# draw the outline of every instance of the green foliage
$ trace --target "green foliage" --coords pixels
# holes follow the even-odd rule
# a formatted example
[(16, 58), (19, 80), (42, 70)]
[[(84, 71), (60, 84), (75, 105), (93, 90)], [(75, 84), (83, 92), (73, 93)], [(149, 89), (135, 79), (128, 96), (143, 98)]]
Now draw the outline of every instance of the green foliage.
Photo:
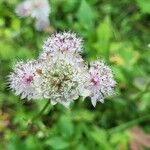
[(149, 13), (150, 15), (150, 8), (149, 10), (150, 6), (150, 0), (136, 0), (137, 2), (137, 4), (141, 10), (142, 13)]
[(102, 21), (98, 27), (97, 32), (97, 44), (98, 54), (103, 55), (101, 56), (105, 56), (105, 58), (109, 59), (110, 42), (112, 35), (112, 28), (111, 21), (109, 16), (106, 16), (103, 21), (103, 23)]
[(93, 27), (95, 19), (95, 16), (94, 11), (91, 6), (90, 6), (86, 0), (81, 0), (81, 2), (79, 8), (77, 12), (77, 18), (79, 21), (80, 25), (84, 27), (85, 29), (89, 29)]
[[(30, 18), (20, 18), (15, 13), (15, 7), (21, 1), (17, 0), (1, 0), (0, 3), (0, 149), (5, 150), (41, 150), (45, 149), (56, 150), (116, 150), (128, 150), (132, 139), (131, 127), (138, 126), (148, 134), (150, 131), (149, 123), (150, 117), (150, 91), (150, 58), (149, 36), (150, 34), (149, 26), (150, 0), (114, 0), (116, 1), (108, 0), (50, 0), (52, 11), (50, 18), (51, 25), (47, 32), (37, 32), (34, 28), (34, 20)], [(104, 58), (113, 70), (117, 83), (116, 93), (113, 98), (106, 100), (104, 104), (98, 103), (95, 109), (88, 98), (84, 101), (76, 101), (69, 110), (58, 104), (56, 107), (49, 106), (42, 116), (33, 122), (31, 120), (42, 108), (46, 102), (37, 100), (32, 102), (22, 101), (10, 91), (7, 86), (7, 76), (11, 70), (12, 65), (19, 60), (35, 59), (42, 48), (43, 41), (54, 31), (70, 30), (76, 32), (84, 39), (84, 49), (83, 56), (87, 62), (99, 58)]]

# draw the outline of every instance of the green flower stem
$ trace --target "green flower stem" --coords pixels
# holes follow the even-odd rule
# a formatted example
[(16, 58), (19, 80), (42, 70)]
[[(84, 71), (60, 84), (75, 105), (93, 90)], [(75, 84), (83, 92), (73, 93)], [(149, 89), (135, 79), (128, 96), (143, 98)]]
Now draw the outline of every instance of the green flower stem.
[(42, 108), (41, 110), (34, 118), (33, 116), (32, 122), (41, 116), (49, 105), (50, 104), (50, 100), (48, 100), (44, 107), (43, 106), (43, 110)]
[(119, 132), (127, 129), (139, 124), (140, 123), (145, 121), (150, 120), (150, 115), (147, 115), (136, 119), (123, 124), (113, 128), (109, 129), (108, 132), (110, 134), (117, 132)]

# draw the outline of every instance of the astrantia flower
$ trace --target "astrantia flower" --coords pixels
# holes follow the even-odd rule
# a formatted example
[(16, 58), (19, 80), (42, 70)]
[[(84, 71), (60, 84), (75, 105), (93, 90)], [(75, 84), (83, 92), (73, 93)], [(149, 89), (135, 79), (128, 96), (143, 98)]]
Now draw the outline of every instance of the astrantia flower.
[(25, 1), (19, 4), (16, 9), (16, 12), (19, 16), (24, 17), (31, 16), (31, 17), (36, 19), (36, 23), (35, 26), (37, 30), (42, 30), (48, 27), (49, 25), (49, 19), (50, 7), (48, 1), (49, 0), (25, 0)]
[(83, 85), (85, 77), (84, 76), (84, 70), (81, 71), (81, 69), (79, 66), (75, 65), (73, 59), (71, 62), (69, 59), (65, 58), (66, 59), (60, 58), (56, 59), (58, 60), (45, 60), (42, 70), (41, 79), (40, 85), (38, 86), (41, 90), (43, 94), (44, 97), (50, 99), (52, 103), (53, 104), (60, 103), (64, 105), (65, 106), (69, 106), (70, 103), (74, 100), (78, 99), (79, 96), (82, 95), (81, 92), (81, 87), (83, 90)]
[[(39, 87), (41, 86), (42, 90), (43, 92), (44, 90), (44, 97), (49, 98), (54, 104), (58, 102), (66, 106), (68, 106), (72, 101), (76, 99), (80, 96), (86, 97), (88, 92), (87, 91), (84, 84), (88, 81), (86, 81), (88, 74), (88, 68), (84, 61), (79, 53), (80, 52), (82, 51), (82, 40), (79, 38), (77, 38), (76, 34), (68, 32), (64, 32), (62, 33), (57, 33), (52, 35), (45, 43), (43, 47), (43, 51), (39, 57), (44, 63), (45, 61), (45, 66), (42, 73), (43, 75), (42, 79), (43, 83)], [(55, 81), (53, 81), (55, 78), (58, 82), (57, 86)], [(52, 74), (57, 74), (57, 77), (56, 77)], [(67, 77), (67, 82), (66, 80)]]
[(88, 96), (92, 98), (91, 99), (93, 106), (96, 106), (97, 101), (103, 102), (105, 98), (113, 94), (114, 88), (116, 84), (115, 80), (113, 79), (113, 75), (111, 69), (101, 61), (96, 61), (91, 63), (89, 68), (85, 62), (80, 54), (82, 51), (82, 40), (76, 36), (76, 34), (68, 32), (64, 32), (62, 33), (57, 33), (52, 35), (45, 43), (43, 47), (43, 50), (39, 57), (37, 61), (28, 61), (27, 63), (21, 62), (18, 63), (14, 66), (13, 71), (9, 77), (9, 81), (10, 87), (17, 95), (21, 95), (21, 98), (34, 99), (45, 98), (50, 100), (53, 105), (59, 103), (60, 103), (67, 107), (75, 100), (77, 100), (81, 95), (84, 98)]
[(43, 47), (44, 51), (47, 52), (51, 53), (52, 54), (57, 54), (58, 52), (61, 53), (67, 52), (71, 53), (80, 52), (82, 51), (82, 39), (78, 38), (76, 34), (75, 33), (65, 32), (61, 32), (63, 33), (58, 33), (54, 34), (50, 37), (48, 38)]
[(41, 96), (40, 92), (36, 90), (36, 88), (35, 81), (38, 80), (39, 76), (39, 73), (37, 72), (40, 67), (40, 63), (39, 65), (38, 62), (34, 61), (29, 61), (26, 63), (22, 61), (20, 62), (19, 62), (13, 67), (13, 71), (9, 76), (9, 87), (14, 91), (16, 95), (21, 95), (21, 99), (27, 98), (29, 100), (34, 99), (41, 98)]
[(48, 18), (44, 17), (46, 18), (37, 19), (35, 23), (35, 26), (38, 31), (40, 31), (47, 28), (49, 25), (49, 18), (47, 17)]
[(95, 106), (96, 106), (97, 101), (104, 102), (104, 99), (107, 97), (112, 95), (114, 90), (114, 88), (116, 84), (115, 80), (113, 79), (113, 75), (111, 69), (101, 61), (96, 61), (90, 64), (89, 74), (90, 72), (89, 83), (90, 81), (88, 89), (89, 89), (91, 93), (90, 97), (91, 95), (91, 101), (94, 107)]
[(30, 15), (31, 15), (32, 9), (32, 4), (30, 0), (27, 0), (21, 3), (17, 6), (16, 11), (17, 15), (22, 17), (26, 17)]

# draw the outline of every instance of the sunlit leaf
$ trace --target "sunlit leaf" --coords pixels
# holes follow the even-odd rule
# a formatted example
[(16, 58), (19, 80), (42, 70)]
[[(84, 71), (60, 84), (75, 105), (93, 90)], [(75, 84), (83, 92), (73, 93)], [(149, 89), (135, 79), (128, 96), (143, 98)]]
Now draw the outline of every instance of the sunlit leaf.
[(98, 50), (99, 54), (103, 54), (103, 56), (105, 56), (108, 60), (110, 48), (110, 41), (112, 37), (112, 29), (111, 20), (109, 16), (106, 16), (103, 21), (102, 23), (101, 21), (97, 29), (97, 52)]
[(93, 26), (94, 22), (95, 16), (94, 10), (92, 9), (91, 4), (90, 6), (86, 0), (81, 0), (80, 6), (78, 12), (77, 13), (77, 17), (81, 25), (88, 29), (89, 29)]
[(52, 147), (54, 149), (58, 149), (56, 150), (61, 149), (66, 149), (69, 145), (70, 144), (65, 141), (60, 137), (54, 137), (46, 141), (46, 145), (48, 145)]
[(137, 4), (143, 13), (147, 13), (150, 14), (150, 0), (136, 0)]
[(68, 116), (63, 115), (63, 117), (62, 115), (58, 123), (58, 128), (60, 132), (62, 135), (63, 136), (68, 138), (73, 134), (74, 130), (73, 124), (70, 117)]

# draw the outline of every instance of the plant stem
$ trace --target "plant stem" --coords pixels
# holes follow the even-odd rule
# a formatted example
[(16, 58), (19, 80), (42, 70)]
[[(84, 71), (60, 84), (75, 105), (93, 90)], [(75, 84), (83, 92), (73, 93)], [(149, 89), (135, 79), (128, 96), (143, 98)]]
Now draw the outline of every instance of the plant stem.
[(41, 116), (46, 109), (49, 105), (50, 104), (50, 100), (48, 100), (44, 107), (43, 106), (43, 110), (42, 108), (41, 110), (34, 118), (33, 116), (32, 122)]
[(109, 134), (113, 134), (112, 133), (121, 131), (132, 127), (142, 122), (150, 119), (150, 115), (146, 115), (146, 116), (141, 117), (137, 119), (133, 120), (123, 124), (113, 128), (109, 130), (108, 131)]

